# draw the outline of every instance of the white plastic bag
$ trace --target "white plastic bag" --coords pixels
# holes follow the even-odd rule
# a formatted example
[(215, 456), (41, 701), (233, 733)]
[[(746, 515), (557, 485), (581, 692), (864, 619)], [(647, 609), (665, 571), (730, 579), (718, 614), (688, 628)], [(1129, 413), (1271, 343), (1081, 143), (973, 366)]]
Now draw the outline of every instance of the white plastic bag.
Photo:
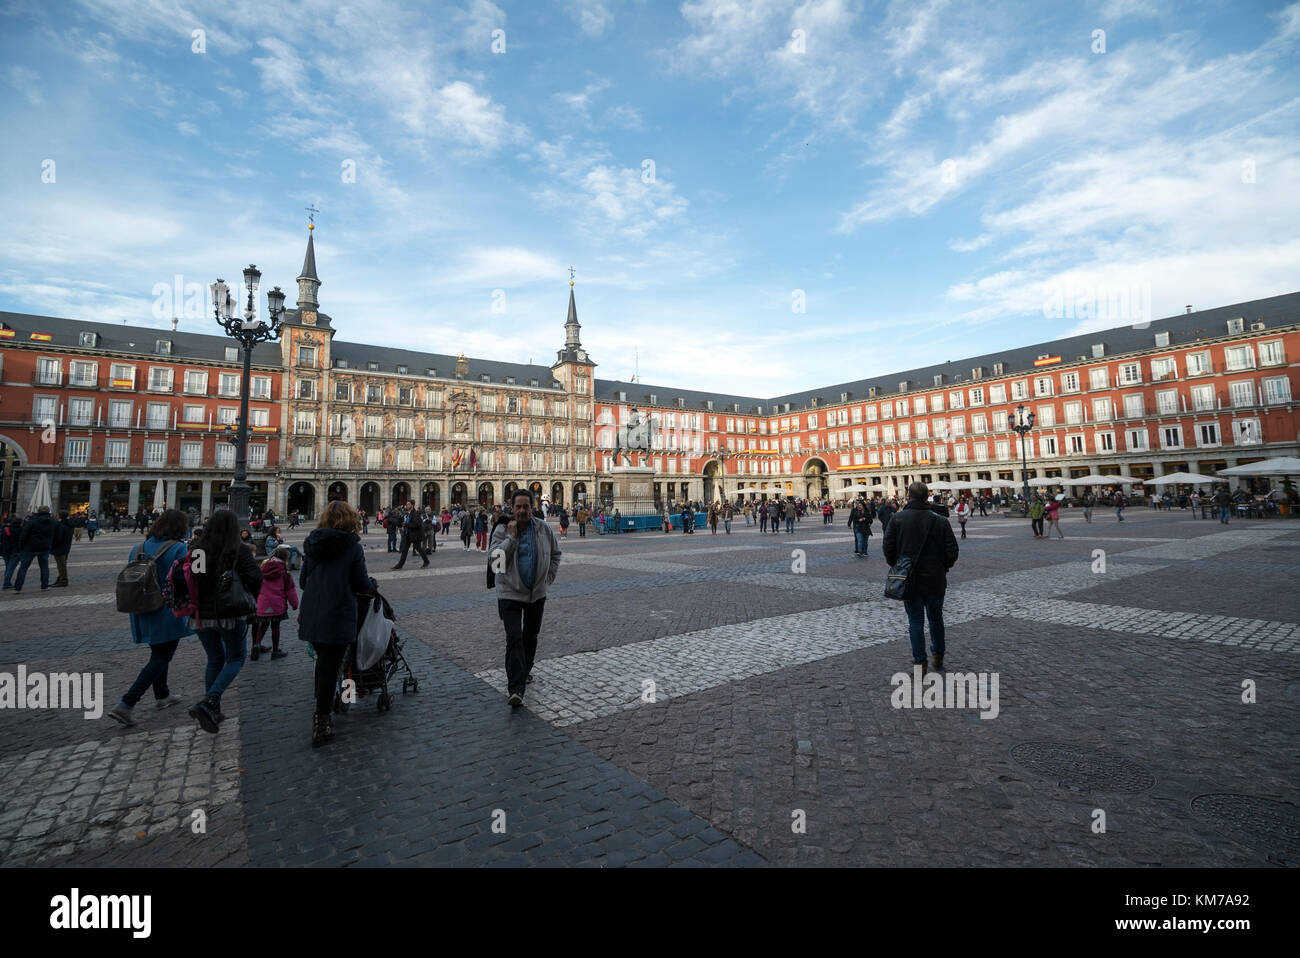
[(365, 621), (357, 635), (357, 667), (363, 671), (372, 668), (381, 660), (387, 649), (395, 623), (383, 614), (382, 601), (376, 596), (367, 612)]

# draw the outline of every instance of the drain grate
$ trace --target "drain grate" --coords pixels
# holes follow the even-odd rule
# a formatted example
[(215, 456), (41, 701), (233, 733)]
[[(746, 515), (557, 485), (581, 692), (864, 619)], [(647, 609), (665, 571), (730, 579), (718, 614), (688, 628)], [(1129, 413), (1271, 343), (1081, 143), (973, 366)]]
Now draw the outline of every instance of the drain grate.
[(1108, 792), (1140, 792), (1155, 786), (1155, 778), (1146, 768), (1085, 746), (1050, 742), (1026, 742), (1013, 747), (1011, 751), (1012, 758), (1019, 764), (1033, 771), (1056, 780), (1062, 785), (1084, 789)]
[(1231, 833), (1243, 843), (1266, 853), (1271, 860), (1288, 865), (1300, 865), (1300, 807), (1283, 802), (1242, 793), (1213, 793), (1196, 797), (1191, 803), (1193, 814), (1205, 822)]

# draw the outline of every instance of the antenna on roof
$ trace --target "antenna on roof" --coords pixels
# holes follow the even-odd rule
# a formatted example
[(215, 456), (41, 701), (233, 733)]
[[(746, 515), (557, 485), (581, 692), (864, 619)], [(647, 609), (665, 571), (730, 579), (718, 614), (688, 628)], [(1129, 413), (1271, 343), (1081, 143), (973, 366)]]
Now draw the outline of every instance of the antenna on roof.
[(1187, 304), (1189, 305), (1186, 305), (1186, 312), (1190, 314), (1193, 310), (1193, 306), (1191, 304)]
[(177, 316), (172, 316), (171, 323), (172, 331), (175, 332), (177, 328), (179, 320)]

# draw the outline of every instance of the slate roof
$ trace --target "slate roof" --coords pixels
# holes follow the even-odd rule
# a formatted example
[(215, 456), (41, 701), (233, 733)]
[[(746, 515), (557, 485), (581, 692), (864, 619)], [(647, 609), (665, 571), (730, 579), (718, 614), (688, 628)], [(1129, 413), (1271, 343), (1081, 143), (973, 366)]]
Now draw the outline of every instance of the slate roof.
[[(23, 343), (39, 347), (43, 345), (93, 349), (99, 351), (149, 355), (159, 361), (225, 362), (225, 348), (238, 343), (218, 330), (214, 319), (205, 321), (217, 332), (210, 334), (189, 332), (179, 329), (174, 332), (168, 327), (157, 328), (94, 322), (0, 311), (0, 321), (17, 332), (13, 340), (0, 340), (0, 345)], [(253, 364), (263, 366), (281, 366), (281, 354), (278, 342), (260, 343), (253, 351)], [(99, 334), (95, 347), (80, 347), (80, 332), (94, 332)], [(157, 340), (170, 340), (173, 344), (171, 355), (156, 354), (155, 345)], [(32, 331), (51, 334), (50, 343), (34, 342), (28, 337)]]
[[(348, 371), (367, 372), (366, 361), (378, 361), (378, 372), (395, 373), (398, 365), (408, 366), (408, 376), (425, 377), (429, 368), (436, 368), (438, 378), (454, 378), (457, 356), (354, 343), (336, 340), (331, 343), (331, 359), (346, 359)], [(550, 367), (535, 364), (513, 363), (466, 357), (469, 367), (465, 377), (465, 383), (479, 383), (481, 374), (488, 373), (493, 384), (504, 384), (506, 376), (513, 376), (517, 386), (529, 386), (531, 378), (538, 380), (538, 388), (550, 388), (556, 377)]]
[(1003, 377), (1035, 371), (1034, 361), (1041, 355), (1061, 356), (1061, 367), (1084, 357), (1091, 359), (1093, 344), (1105, 344), (1104, 359), (1110, 360), (1119, 355), (1156, 349), (1156, 333), (1170, 332), (1170, 348), (1185, 346), (1200, 339), (1214, 339), (1227, 336), (1227, 321), (1238, 317), (1245, 319), (1244, 330), (1248, 333), (1252, 323), (1263, 320), (1269, 330), (1300, 323), (1300, 291), (1263, 299), (1182, 314), (1152, 321), (1142, 330), (1129, 325), (970, 357), (850, 382), (824, 386), (774, 397), (739, 396), (667, 386), (596, 379), (596, 399), (616, 402), (618, 390), (626, 391), (629, 403), (647, 402), (645, 394), (655, 394), (659, 405), (673, 405), (677, 397), (685, 398), (687, 409), (700, 410), (705, 400), (714, 400), (713, 412), (729, 410), (732, 403), (740, 403), (741, 414), (755, 415), (754, 407), (761, 405), (765, 416), (784, 411), (784, 403), (791, 403), (791, 411), (807, 408), (813, 398), (820, 397), (819, 405), (839, 404), (841, 393), (849, 392), (851, 400), (866, 400), (873, 385), (881, 396), (898, 393), (900, 382), (909, 381), (909, 392), (935, 389), (934, 376), (944, 375), (944, 386), (957, 382), (970, 385), (972, 368), (983, 367), (985, 380), (993, 377), (994, 363), (1004, 363)]

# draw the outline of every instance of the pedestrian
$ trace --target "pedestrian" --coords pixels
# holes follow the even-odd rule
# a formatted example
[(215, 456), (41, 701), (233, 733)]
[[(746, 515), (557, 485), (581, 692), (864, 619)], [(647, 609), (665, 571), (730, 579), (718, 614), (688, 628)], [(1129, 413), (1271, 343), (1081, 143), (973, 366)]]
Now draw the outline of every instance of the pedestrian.
[(55, 540), (57, 524), (50, 512), (50, 506), (40, 506), (35, 515), (23, 524), (19, 545), (19, 562), (12, 592), (21, 593), (29, 566), (33, 560), (37, 561), (40, 572), (41, 590), (45, 591), (50, 587), (49, 576), (49, 556)]
[(908, 622), (913, 664), (921, 667), (922, 675), (928, 671), (925, 650), (925, 620), (929, 620), (934, 670), (941, 672), (946, 648), (943, 606), (947, 583), (946, 573), (958, 560), (959, 546), (948, 521), (932, 512), (926, 502), (928, 490), (924, 483), (917, 482), (908, 487), (908, 502), (905, 508), (892, 518), (885, 532), (884, 546), (885, 558), (892, 568), (901, 556), (912, 557), (912, 570), (903, 600)]
[(882, 524), (882, 533), (887, 535), (890, 522), (896, 510), (895, 506), (890, 500), (886, 499), (882, 503), (880, 507), (877, 511), (877, 515)]
[(711, 528), (713, 535), (716, 535), (720, 516), (718, 504), (716, 502), (710, 505), (707, 516), (707, 521)]
[(726, 535), (731, 535), (731, 526), (734, 516), (734, 510), (732, 504), (729, 502), (722, 507), (722, 518)]
[[(288, 653), (280, 649), (280, 623), (286, 619), (289, 605), (296, 610), (299, 606), (299, 599), (289, 567), (291, 553), (287, 547), (279, 546), (261, 566), (263, 581), (258, 597), (256, 614), (253, 620), (253, 635), (250, 658), (256, 662), (263, 653), (270, 652), (273, 660), (285, 657)], [(269, 649), (261, 645), (261, 640), (270, 629), (272, 645)]]
[[(129, 625), (134, 644), (148, 644), (150, 657), (131, 686), (108, 715), (123, 725), (137, 725), (132, 710), (152, 686), (156, 708), (160, 710), (179, 703), (183, 700), (169, 687), (168, 676), (169, 665), (182, 638), (195, 634), (194, 626), (190, 618), (177, 616), (165, 605), (150, 613), (129, 614)], [(175, 508), (164, 511), (149, 531), (148, 539), (132, 547), (128, 558), (135, 560), (143, 555), (154, 559), (157, 569), (159, 590), (164, 592), (174, 565), (185, 558), (187, 549), (182, 540), (186, 532), (187, 521), (185, 515)]]
[(1092, 511), (1096, 504), (1096, 496), (1089, 490), (1084, 496), (1082, 500), (1082, 510), (1084, 519), (1086, 524), (1091, 524)]
[(663, 508), (661, 519), (662, 530), (665, 534), (669, 533), (672, 527), (672, 522), (669, 508), (666, 504)]
[(499, 614), (504, 624), (507, 640), (505, 659), (509, 703), (513, 709), (522, 705), (527, 683), (530, 682), (548, 589), (555, 579), (560, 565), (561, 553), (553, 533), (546, 523), (532, 514), (532, 500), (528, 490), (517, 490), (512, 500), (513, 518), (492, 530), (491, 554), (501, 568), (495, 575)]
[(397, 571), (403, 568), (408, 552), (413, 548), (423, 561), (422, 569), (429, 566), (429, 554), (424, 547), (424, 534), (422, 517), (416, 509), (409, 509), (402, 525), (402, 545), (399, 559), (392, 571)]
[(431, 508), (426, 506), (423, 511), (421, 518), (422, 528), (426, 553), (436, 552), (436, 537), (441, 528), (441, 518), (434, 515)]
[(100, 523), (95, 513), (91, 512), (87, 516), (85, 524), (85, 528), (89, 542), (93, 542), (94, 538), (100, 527)]
[(615, 507), (613, 515), (613, 530), (614, 534), (619, 534), (621, 531), (621, 510), (617, 507)]
[(13, 589), (12, 577), (19, 564), (21, 553), (20, 544), (24, 522), (22, 518), (15, 513), (8, 516), (0, 530), (0, 555), (4, 560), (4, 573), (3, 590)]
[(767, 532), (768, 510), (766, 500), (758, 504), (757, 509), (760, 528), (760, 532)]
[(122, 512), (115, 510), (112, 515), (112, 532), (116, 533), (121, 531)]
[[(203, 571), (194, 572), (197, 633), (206, 653), (205, 696), (187, 711), (206, 732), (215, 734), (224, 718), (220, 708), (222, 696), (242, 668), (245, 658), (245, 640), (248, 628), (247, 618), (256, 608), (255, 602), (262, 584), (262, 574), (250, 546), (239, 538), (239, 518), (228, 508), (215, 509), (190, 551), (203, 556)], [(251, 597), (254, 603), (251, 609), (229, 604), (233, 599)], [(236, 596), (235, 583), (241, 584), (247, 596)]]
[(1045, 507), (1039, 496), (1035, 494), (1032, 499), (1028, 509), (1028, 513), (1031, 519), (1031, 526), (1034, 538), (1044, 538), (1043, 529), (1043, 520), (1045, 512)]
[(967, 498), (963, 497), (957, 505), (956, 514), (961, 531), (960, 538), (963, 540), (967, 538), (966, 533), (966, 524), (971, 514), (971, 507)]
[(474, 529), (474, 518), (470, 512), (466, 510), (461, 513), (459, 522), (460, 524), (460, 536), (463, 546), (463, 551), (469, 551), (470, 547), (470, 541), (473, 535)]
[(480, 551), (486, 551), (488, 542), (488, 535), (489, 531), (488, 518), (486, 511), (479, 509), (474, 522), (475, 540), (476, 548)]
[(561, 539), (567, 538), (567, 530), (570, 524), (570, 516), (567, 508), (562, 507), (560, 514), (559, 523), (561, 531)]
[(746, 527), (749, 527), (752, 523), (752, 510), (751, 505), (748, 501), (743, 504), (742, 512), (745, 520)]
[(67, 567), (68, 556), (75, 537), (75, 519), (70, 518), (67, 510), (60, 510), (59, 518), (50, 552), (56, 563), (58, 574), (52, 587), (65, 587), (69, 586)]
[(1221, 486), (1218, 491), (1214, 494), (1212, 501), (1218, 512), (1219, 521), (1223, 524), (1229, 524), (1232, 510), (1233, 502), (1227, 486)]
[(585, 537), (585, 529), (587, 524), (590, 520), (590, 514), (585, 504), (579, 506), (575, 517), (579, 528), (579, 537)]
[(439, 516), (441, 523), (443, 534), (449, 533), (452, 521), (452, 516), (447, 507), (444, 506)]
[[(1049, 529), (1055, 529), (1059, 539), (1064, 538), (1059, 525), (1059, 513), (1060, 503), (1053, 498), (1047, 502), (1045, 509), (1045, 513)], [(1050, 533), (1044, 537), (1050, 538)]]
[(79, 543), (81, 539), (85, 526), (85, 516), (80, 514), (71, 518), (71, 525), (73, 541)]
[(358, 595), (372, 595), (376, 588), (374, 580), (368, 575), (363, 548), (357, 535), (360, 525), (358, 514), (345, 501), (337, 500), (327, 504), (315, 529), (309, 534), (304, 544), (305, 560), (299, 579), (301, 602), (298, 619), (300, 639), (310, 642), (315, 655), (312, 747), (318, 747), (333, 738), (332, 712), (340, 669), (349, 645), (356, 641), (358, 622)]
[(264, 541), (263, 548), (266, 555), (271, 556), (277, 549), (282, 548), (287, 550), (289, 557), (285, 562), (290, 571), (294, 571), (301, 567), (303, 556), (301, 552), (297, 547), (285, 543), (283, 535), (278, 526), (273, 526), (268, 533)]
[(1116, 510), (1117, 520), (1120, 522), (1124, 521), (1123, 512), (1125, 505), (1124, 498), (1121, 491), (1115, 491), (1113, 498), (1113, 503)]
[(798, 511), (798, 507), (794, 500), (788, 499), (785, 502), (785, 509), (786, 529), (787, 533), (793, 534), (795, 530), (795, 525)]
[(869, 549), (869, 539), (872, 534), (873, 517), (866, 503), (860, 502), (854, 506), (851, 512), (848, 524), (854, 535), (855, 549), (854, 553), (856, 557), (867, 558)]

